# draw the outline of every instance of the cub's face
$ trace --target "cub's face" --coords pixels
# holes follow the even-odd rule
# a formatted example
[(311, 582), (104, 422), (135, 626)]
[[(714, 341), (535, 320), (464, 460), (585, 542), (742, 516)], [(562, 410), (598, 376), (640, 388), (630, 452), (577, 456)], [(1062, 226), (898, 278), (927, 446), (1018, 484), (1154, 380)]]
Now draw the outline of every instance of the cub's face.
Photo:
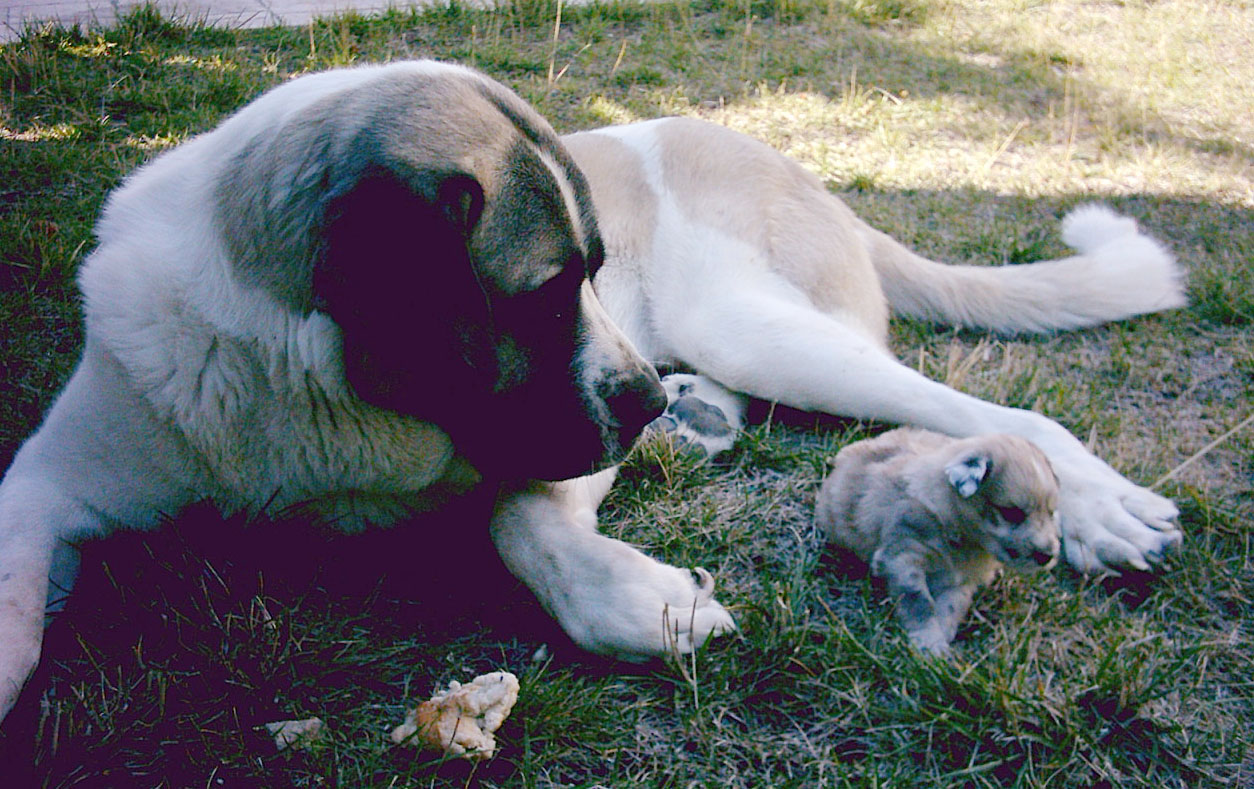
[(1009, 567), (1020, 571), (1027, 572), (1050, 568), (1056, 563), (1060, 550), (1060, 535), (1056, 501), (1052, 504), (1042, 500), (1030, 501), (1020, 497), (1017, 503), (990, 503), (981, 528), (984, 538), (982, 542), (987, 551)]
[(1026, 439), (1007, 435), (995, 435), (981, 438), (975, 450), (967, 450), (947, 466), (947, 472), (960, 506), (975, 525), (975, 537), (989, 553), (1007, 566), (1020, 571), (1032, 571), (1050, 568), (1056, 563), (1061, 548), (1058, 510), (1059, 486), (1051, 465), (1043, 453)]

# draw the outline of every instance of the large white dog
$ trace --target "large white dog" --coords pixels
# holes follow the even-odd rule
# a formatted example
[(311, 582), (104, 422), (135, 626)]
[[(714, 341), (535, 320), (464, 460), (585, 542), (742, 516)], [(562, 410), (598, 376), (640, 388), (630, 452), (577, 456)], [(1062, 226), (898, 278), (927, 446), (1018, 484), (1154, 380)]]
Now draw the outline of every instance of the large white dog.
[(613, 469), (559, 484), (525, 481), (574, 477), (614, 463), (665, 401), (649, 362), (682, 364), (729, 389), (815, 411), (911, 424), (961, 436), (1004, 431), (1033, 439), (1060, 474), (1066, 556), (1081, 571), (1149, 566), (1180, 537), (1171, 503), (1127, 481), (1042, 415), (981, 402), (918, 375), (894, 361), (884, 344), (889, 311), (1011, 332), (1073, 328), (1180, 305), (1182, 280), (1170, 256), (1126, 219), (1095, 207), (1077, 211), (1064, 223), (1064, 238), (1081, 253), (1066, 260), (1006, 268), (952, 267), (925, 261), (861, 222), (800, 167), (765, 146), (715, 126), (677, 118), (574, 135), (560, 142), (530, 108), (495, 82), (462, 67), (421, 62), (342, 70), (301, 78), (269, 92), (218, 127), (142, 167), (112, 196), (98, 227), (100, 244), (81, 269), (88, 339), (79, 367), (38, 432), (24, 445), (0, 486), (0, 715), (7, 711), (38, 658), (49, 573), (61, 588), (72, 579), (75, 540), (123, 527), (144, 528), (198, 500), (213, 499), (225, 510), (264, 513), (302, 502), (336, 520), (388, 524), (457, 496), (496, 496), (492, 536), (506, 563), (581, 646), (631, 659), (691, 648), (735, 625), (713, 596), (710, 575), (667, 566), (597, 532), (595, 510), (613, 480)]

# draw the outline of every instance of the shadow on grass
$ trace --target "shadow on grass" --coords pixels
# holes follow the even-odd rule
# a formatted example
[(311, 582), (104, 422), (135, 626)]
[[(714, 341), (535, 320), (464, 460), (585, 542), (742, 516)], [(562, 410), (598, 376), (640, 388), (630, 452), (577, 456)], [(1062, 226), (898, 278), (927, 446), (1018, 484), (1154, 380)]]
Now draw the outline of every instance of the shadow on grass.
[[(39, 785), (110, 785), (109, 775), (170, 785), (203, 785), (210, 776), (229, 781), (328, 774), (320, 754), (278, 753), (264, 723), (316, 716), (326, 720), (333, 739), (374, 742), (381, 770), (432, 769), (432, 754), (392, 747), (386, 732), (402, 721), (406, 709), (446, 682), (504, 668), (522, 675), (540, 643), (566, 659), (580, 655), (530, 595), (505, 569), (488, 540), (483, 502), (470, 502), (428, 520), (347, 537), (295, 521), (246, 524), (240, 519), (222, 519), (209, 507), (198, 507), (151, 534), (125, 533), (83, 547), (83, 570), (67, 608), (48, 629), (41, 666), (2, 731), (0, 773), (11, 777), (25, 766)], [(477, 651), (479, 665), (457, 644), (468, 641), (491, 643), (492, 649)], [(457, 760), (439, 769), (450, 779), (471, 767)], [(485, 775), (510, 769), (505, 762), (479, 770)], [(606, 668), (593, 658), (581, 665), (594, 673)]]

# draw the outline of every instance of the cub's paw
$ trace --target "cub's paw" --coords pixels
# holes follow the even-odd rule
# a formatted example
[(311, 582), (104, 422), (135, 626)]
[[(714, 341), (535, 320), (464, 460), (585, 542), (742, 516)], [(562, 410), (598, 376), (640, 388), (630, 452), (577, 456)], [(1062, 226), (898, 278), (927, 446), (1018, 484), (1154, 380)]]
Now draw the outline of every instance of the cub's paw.
[(937, 658), (949, 658), (953, 653), (951, 642), (938, 622), (923, 629), (908, 631), (909, 642), (913, 648), (925, 656)]

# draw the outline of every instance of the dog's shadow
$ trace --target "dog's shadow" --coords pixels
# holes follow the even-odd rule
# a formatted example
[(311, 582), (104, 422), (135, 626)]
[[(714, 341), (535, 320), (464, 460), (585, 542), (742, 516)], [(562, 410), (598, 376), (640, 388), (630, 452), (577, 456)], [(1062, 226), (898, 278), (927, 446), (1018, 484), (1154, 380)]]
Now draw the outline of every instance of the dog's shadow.
[[(526, 666), (541, 643), (562, 662), (576, 661), (595, 671), (611, 667), (578, 651), (525, 587), (508, 573), (488, 538), (484, 502), (469, 502), (400, 526), (345, 535), (298, 520), (247, 523), (243, 518), (222, 518), (210, 507), (195, 508), (152, 533), (124, 533), (83, 546), (82, 570), (64, 611), (55, 616), (46, 632), (43, 660), (0, 733), (0, 775), (29, 778), (9, 786), (72, 783), (73, 775), (102, 776), (120, 770), (172, 780), (183, 770), (190, 781), (208, 774), (203, 762), (226, 752), (276, 759), (275, 748), (261, 724), (308, 715), (352, 715), (365, 699), (402, 706), (406, 677), (414, 677), (413, 696), (427, 692), (448, 670), (448, 656), (455, 651), (479, 671)], [(218, 777), (229, 777), (232, 767), (224, 765)], [(466, 648), (468, 637), (483, 649)]]

